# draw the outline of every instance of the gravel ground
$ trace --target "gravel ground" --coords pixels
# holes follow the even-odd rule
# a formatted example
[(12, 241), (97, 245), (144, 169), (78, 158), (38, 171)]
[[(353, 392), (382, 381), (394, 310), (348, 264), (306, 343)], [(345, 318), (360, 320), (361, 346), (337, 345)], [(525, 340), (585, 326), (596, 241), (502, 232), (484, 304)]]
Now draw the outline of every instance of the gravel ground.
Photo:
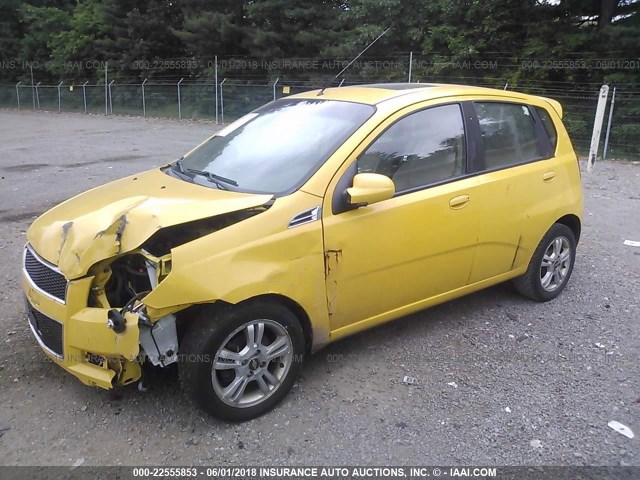
[[(132, 386), (116, 394), (87, 387), (44, 359), (25, 321), (19, 277), (25, 230), (34, 217), (61, 201), (93, 186), (170, 161), (213, 132), (215, 125), (152, 119), (0, 111), (0, 294), (5, 310), (0, 319), (0, 465), (70, 465), (82, 458), (85, 465), (346, 464), (640, 465), (640, 436), (630, 440), (606, 425), (611, 420), (620, 421), (640, 435), (640, 392), (638, 328), (640, 324), (640, 248), (622, 245), (625, 239), (640, 240), (640, 165), (636, 162), (601, 162), (593, 174), (582, 173), (586, 197), (585, 223), (574, 273), (566, 291), (556, 300), (542, 305), (517, 296), (509, 285), (501, 285), (425, 311), (334, 344), (309, 359), (292, 393), (272, 412), (247, 424), (225, 424), (194, 410), (180, 392), (175, 371), (158, 372), (144, 394)], [(401, 383), (405, 374), (417, 378), (416, 386)]]

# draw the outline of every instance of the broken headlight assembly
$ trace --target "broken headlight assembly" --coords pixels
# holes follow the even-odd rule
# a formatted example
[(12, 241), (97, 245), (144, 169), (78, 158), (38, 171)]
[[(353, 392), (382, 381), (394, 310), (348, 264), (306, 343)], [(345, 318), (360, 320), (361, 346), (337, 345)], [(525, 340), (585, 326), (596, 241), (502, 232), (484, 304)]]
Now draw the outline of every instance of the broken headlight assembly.
[(125, 332), (127, 323), (125, 315), (130, 312), (138, 317), (139, 342), (145, 355), (153, 365), (165, 366), (177, 361), (178, 346), (175, 314), (166, 315), (154, 322), (149, 319), (143, 300), (146, 295), (155, 288), (171, 272), (171, 254), (157, 257), (142, 249), (136, 252), (125, 255), (106, 265), (99, 266), (89, 300), (90, 306), (109, 308), (107, 326), (117, 334)]
[(104, 295), (101, 303), (105, 301), (111, 307), (118, 307), (123, 308), (131, 302), (141, 298), (155, 288), (171, 272), (171, 256), (156, 257), (143, 250), (138, 252), (124, 255), (103, 268), (100, 273), (101, 277), (96, 276), (96, 285), (105, 282), (103, 291), (98, 287), (92, 291)]

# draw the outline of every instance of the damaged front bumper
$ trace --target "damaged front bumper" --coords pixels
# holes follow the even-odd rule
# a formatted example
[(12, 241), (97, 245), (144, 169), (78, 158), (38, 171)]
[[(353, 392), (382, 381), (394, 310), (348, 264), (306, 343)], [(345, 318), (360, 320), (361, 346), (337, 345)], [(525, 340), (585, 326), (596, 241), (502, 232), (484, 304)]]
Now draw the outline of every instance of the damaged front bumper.
[(27, 246), (25, 250), (24, 268), (22, 274), (22, 284), (25, 295), (26, 309), (30, 327), (43, 350), (50, 359), (87, 385), (110, 389), (117, 385), (125, 385), (140, 379), (140, 337), (139, 316), (130, 312), (124, 314), (126, 328), (119, 334), (108, 327), (108, 309), (87, 307), (93, 276), (66, 281), (52, 265), (48, 264)]

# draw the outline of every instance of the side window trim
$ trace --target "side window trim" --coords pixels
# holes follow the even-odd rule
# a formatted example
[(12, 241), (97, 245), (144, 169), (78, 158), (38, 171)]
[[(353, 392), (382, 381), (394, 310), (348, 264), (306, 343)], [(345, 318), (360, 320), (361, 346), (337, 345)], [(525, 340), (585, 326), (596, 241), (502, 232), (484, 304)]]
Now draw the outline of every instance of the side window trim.
[(467, 166), (466, 175), (474, 174), (480, 170), (484, 164), (484, 151), (482, 142), (482, 138), (479, 121), (475, 110), (473, 101), (465, 101), (461, 103), (463, 115), (467, 149)]
[(347, 200), (346, 190), (353, 185), (353, 179), (357, 172), (357, 158), (352, 161), (336, 184), (332, 196), (331, 206), (333, 215), (335, 215), (358, 208), (355, 206), (350, 204)]

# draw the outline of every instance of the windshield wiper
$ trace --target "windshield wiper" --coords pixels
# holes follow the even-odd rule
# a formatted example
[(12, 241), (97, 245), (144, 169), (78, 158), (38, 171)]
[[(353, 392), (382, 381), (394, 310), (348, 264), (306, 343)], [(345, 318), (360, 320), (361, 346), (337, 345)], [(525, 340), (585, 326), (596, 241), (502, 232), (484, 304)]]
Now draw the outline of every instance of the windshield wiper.
[(192, 181), (193, 176), (188, 174), (184, 168), (183, 161), (184, 157), (180, 157), (180, 158), (170, 165), (170, 170), (180, 177), (187, 180)]
[(224, 183), (235, 186), (238, 186), (238, 183), (234, 180), (206, 171), (197, 169), (185, 168), (183, 164), (184, 157), (180, 157), (172, 166), (172, 170), (176, 171), (182, 175), (186, 175), (190, 174), (203, 176), (211, 182), (216, 184), (219, 188), (223, 189), (228, 190)]
[[(176, 170), (180, 173), (186, 174), (183, 164), (182, 163), (184, 157), (185, 156), (181, 157), (176, 161), (172, 167), (172, 168), (174, 171)], [(177, 169), (175, 168), (173, 167), (177, 167)]]
[[(216, 184), (220, 188), (228, 190), (224, 183), (235, 186), (238, 186), (238, 183), (234, 180), (212, 173), (208, 171), (187, 168), (186, 172), (196, 175), (204, 176), (206, 178), (211, 182)], [(180, 163), (180, 168), (183, 165)]]

